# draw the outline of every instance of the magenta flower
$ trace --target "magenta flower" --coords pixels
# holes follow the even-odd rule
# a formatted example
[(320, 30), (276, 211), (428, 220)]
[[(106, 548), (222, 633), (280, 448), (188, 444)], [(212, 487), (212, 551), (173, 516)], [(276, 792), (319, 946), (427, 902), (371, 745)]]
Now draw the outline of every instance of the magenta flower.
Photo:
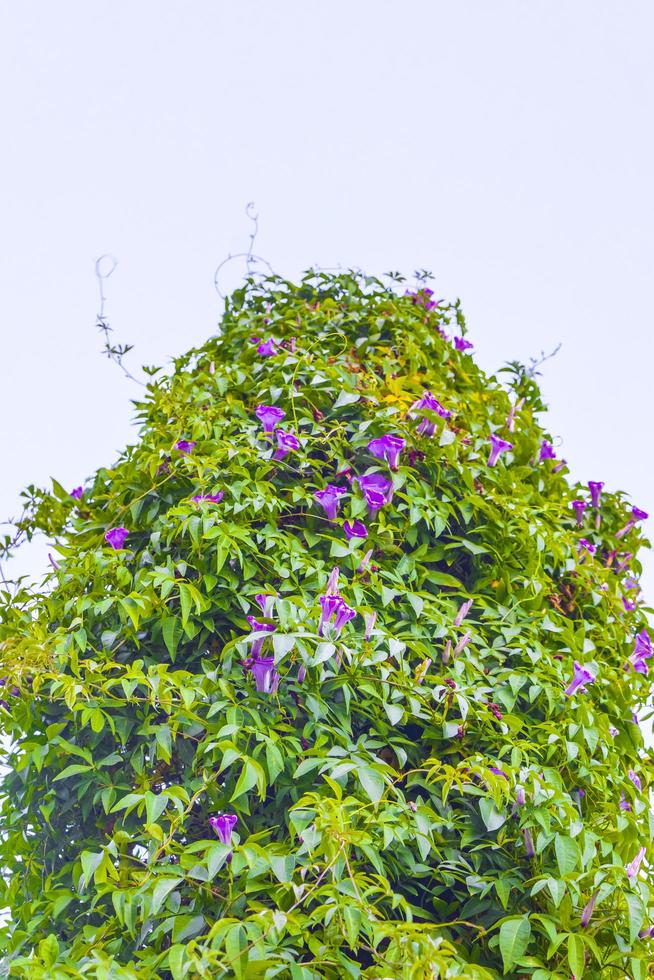
[(217, 504), (224, 498), (224, 491), (219, 491), (215, 494), (209, 494), (195, 495), (191, 497), (191, 500), (196, 503), (200, 503), (204, 502)]
[(272, 337), (266, 341), (259, 344), (257, 348), (257, 353), (263, 356), (272, 356), (276, 354), (276, 343)]
[(632, 810), (632, 806), (626, 798), (624, 792), (622, 792), (620, 801), (619, 805), (619, 809), (622, 811), (628, 812)]
[(459, 627), (467, 615), (473, 603), (473, 599), (471, 599), (464, 602), (461, 606), (453, 622), (453, 626)]
[(595, 892), (590, 899), (582, 911), (580, 923), (581, 927), (585, 928), (589, 925), (599, 893), (600, 892)]
[(275, 406), (269, 406), (261, 404), (255, 408), (255, 413), (263, 427), (264, 433), (272, 433), (276, 425), (280, 423), (285, 418), (286, 414), (283, 410)]
[(377, 616), (377, 611), (371, 611), (373, 612), (364, 613), (364, 617), (365, 629), (364, 640), (366, 641), (370, 640), (375, 624)]
[(371, 440), (368, 444), (367, 448), (375, 457), (386, 460), (392, 470), (396, 470), (398, 465), (399, 456), (405, 445), (405, 439), (389, 434), (387, 434), (381, 437)]
[(641, 591), (638, 582), (634, 579), (629, 576), (624, 579), (623, 583), (623, 587), (629, 590), (635, 590), (639, 593)]
[(515, 414), (521, 409), (525, 399), (521, 398), (514, 403), (511, 407), (505, 423), (509, 432), (513, 432), (515, 425)]
[(494, 434), (491, 434), (489, 438), (491, 443), (491, 451), (487, 463), (488, 466), (494, 466), (501, 452), (511, 451), (514, 445), (507, 441), (502, 439)]
[(581, 694), (586, 693), (586, 685), (595, 682), (596, 678), (590, 670), (574, 660), (574, 668), (573, 679), (564, 692), (566, 696), (570, 697), (574, 695), (577, 691)]
[(256, 634), (274, 632), (276, 629), (275, 625), (261, 622), (256, 620), (254, 616), (248, 615), (247, 620), (250, 625), (254, 639), (252, 639), (252, 644), (251, 657), (257, 658), (260, 656), (266, 637), (265, 635), (261, 636), (256, 636)]
[(633, 769), (628, 769), (628, 776), (631, 781), (639, 792), (642, 791), (642, 785), (641, 781), (639, 777)]
[(321, 615), (318, 630), (320, 636), (324, 635), (324, 629), (326, 625), (331, 624), (331, 630), (336, 637), (339, 636), (344, 625), (356, 616), (356, 611), (347, 605), (340, 595), (336, 594), (319, 596), (321, 607)]
[(556, 458), (556, 454), (551, 443), (547, 440), (544, 439), (541, 444), (539, 454), (539, 461), (543, 461), (547, 459), (552, 459)]
[(626, 534), (634, 527), (637, 522), (648, 518), (648, 514), (638, 508), (634, 507), (632, 510), (632, 516), (625, 526), (615, 533), (615, 538), (621, 538)]
[(300, 444), (297, 438), (293, 432), (286, 432), (278, 428), (275, 433), (277, 441), (278, 447), (272, 458), (278, 460), (284, 458), (289, 452), (296, 451), (300, 448)]
[(578, 543), (578, 553), (586, 552), (592, 556), (594, 556), (596, 552), (596, 546), (584, 538), (581, 538)]
[(622, 558), (616, 564), (616, 571), (621, 572), (625, 570), (628, 566), (633, 556), (633, 553), (623, 553)]
[(327, 583), (325, 595), (329, 596), (334, 595), (338, 595), (338, 583), (340, 572), (340, 568), (335, 565), (330, 574)]
[(496, 775), (503, 777), (505, 780), (510, 781), (507, 773), (500, 768), (494, 767), (489, 767), (489, 771), (490, 771)]
[(436, 423), (425, 416), (421, 420), (416, 428), (416, 432), (420, 435), (423, 435), (429, 438), (433, 437), (435, 435), (437, 428)]
[(462, 337), (454, 337), (454, 344), (457, 351), (465, 352), (467, 350), (471, 349), (474, 345), (470, 342), (466, 340)]
[(111, 528), (105, 533), (104, 538), (113, 549), (122, 549), (126, 539), (130, 532), (124, 527)]
[(411, 414), (416, 411), (425, 409), (435, 412), (440, 418), (447, 419), (453, 415), (452, 411), (445, 409), (429, 390), (424, 390), (420, 399), (413, 403), (409, 412)]
[(230, 848), (232, 845), (232, 833), (237, 821), (236, 815), (227, 813), (216, 816), (209, 817), (209, 823), (221, 842)]
[(634, 610), (637, 606), (637, 602), (628, 600), (625, 596), (622, 596), (622, 601), (624, 608), (626, 612), (630, 612)]
[(454, 657), (458, 656), (468, 644), (471, 638), (471, 634), (468, 630), (461, 638), (456, 645), (454, 649)]
[(82, 486), (80, 486), (75, 488), (70, 492), (70, 496), (75, 499), (78, 500), (82, 499), (84, 491)]
[(357, 573), (362, 573), (366, 571), (370, 563), (370, 560), (373, 554), (373, 549), (369, 549), (364, 556), (359, 564), (357, 568)]
[(609, 733), (612, 737), (616, 737), (619, 733), (619, 729), (617, 727), (613, 726), (609, 726)]
[(527, 858), (531, 858), (535, 857), (535, 849), (532, 836), (530, 830), (524, 827), (522, 831), (524, 837), (525, 847), (525, 851)]
[(591, 496), (591, 505), (595, 508), (600, 507), (601, 493), (605, 483), (601, 482), (589, 481), (588, 485)]
[(305, 681), (307, 670), (305, 664), (300, 664), (298, 668), (297, 675), (297, 682), (301, 684)]
[(571, 505), (575, 513), (577, 521), (578, 526), (582, 526), (583, 520), (584, 512), (587, 506), (585, 501), (577, 499), (573, 500)]
[(515, 791), (515, 802), (517, 807), (521, 807), (525, 805), (526, 800), (526, 796), (524, 786), (518, 785)]
[(561, 470), (567, 465), (567, 461), (563, 458), (560, 462), (555, 465), (552, 469), (552, 473), (555, 474), (559, 472)]
[(364, 523), (358, 520), (354, 520), (352, 523), (344, 521), (343, 528), (348, 541), (354, 538), (365, 538), (369, 535), (367, 529)]
[(275, 599), (279, 596), (276, 592), (275, 594), (255, 594), (255, 600), (260, 607), (264, 616), (267, 618), (271, 617)]
[(174, 448), (181, 452), (185, 454), (190, 454), (196, 445), (196, 441), (180, 440), (176, 443)]
[(274, 657), (269, 657), (263, 658), (255, 657), (251, 663), (249, 668), (254, 678), (256, 691), (261, 693), (274, 694), (278, 688), (279, 682), (279, 675), (274, 666)]
[(636, 636), (634, 649), (629, 659), (634, 670), (639, 673), (646, 675), (648, 671), (648, 667), (646, 661), (652, 657), (652, 647), (650, 638), (646, 629), (644, 629)]
[(635, 877), (638, 873), (641, 864), (646, 852), (646, 848), (641, 846), (636, 856), (626, 867), (626, 873), (629, 878)]
[(328, 520), (333, 521), (336, 519), (337, 510), (339, 505), (339, 497), (348, 492), (343, 488), (328, 484), (325, 489), (314, 493), (314, 497), (323, 508), (327, 516)]
[(370, 510), (374, 512), (390, 502), (392, 498), (393, 490), (393, 482), (379, 473), (371, 473), (357, 478), (360, 487)]
[(421, 307), (429, 311), (437, 307), (439, 302), (432, 299), (433, 291), (429, 288), (425, 287), (419, 290), (413, 291), (407, 290), (405, 295), (411, 297), (413, 304)]

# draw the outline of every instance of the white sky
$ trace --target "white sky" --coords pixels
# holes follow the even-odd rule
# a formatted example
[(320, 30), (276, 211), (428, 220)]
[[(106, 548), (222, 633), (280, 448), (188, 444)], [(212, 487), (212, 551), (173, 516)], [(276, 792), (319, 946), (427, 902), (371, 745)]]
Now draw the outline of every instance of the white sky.
[[(654, 517), (652, 446), (652, 338), (654, 11), (651, 0), (558, 2), (333, 0), (329, 3), (141, 0), (137, 3), (34, 0), (0, 7), (0, 90), (3, 94), (0, 216), (0, 435), (2, 447), (0, 517), (15, 513), (18, 490), (29, 482), (44, 484), (51, 474), (72, 488), (134, 437), (129, 399), (140, 393), (99, 355), (94, 259), (108, 251), (121, 262), (107, 285), (107, 314), (119, 340), (137, 345), (129, 364), (160, 363), (209, 337), (220, 313), (212, 279), (218, 261), (248, 244), (244, 204), (254, 199), (262, 219), (257, 248), (280, 273), (292, 277), (312, 263), (358, 265), (373, 273), (426, 267), (434, 271), (439, 295), (462, 298), (481, 361), (489, 370), (564, 343), (543, 376), (551, 429), (578, 478), (605, 480), (608, 489), (624, 488)], [(9, 570), (34, 570), (44, 556), (39, 550), (14, 561)], [(654, 595), (654, 565), (649, 561), (649, 593)]]

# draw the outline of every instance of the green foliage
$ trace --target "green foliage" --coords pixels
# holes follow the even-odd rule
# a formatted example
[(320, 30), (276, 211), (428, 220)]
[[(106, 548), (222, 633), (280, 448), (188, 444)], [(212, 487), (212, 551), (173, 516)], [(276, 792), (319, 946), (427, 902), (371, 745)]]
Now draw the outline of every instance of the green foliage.
[[(513, 365), (509, 390), (485, 375), (440, 332), (466, 329), (459, 305), (430, 308), (369, 278), (311, 273), (298, 286), (277, 279), (248, 284), (228, 301), (219, 337), (176, 361), (171, 377), (153, 374), (146, 399), (137, 405), (141, 436), (112, 470), (100, 469), (80, 499), (29, 489), (33, 507), (24, 531), (54, 534), (57, 563), (41, 588), (4, 596), (0, 640), (7, 708), (0, 713), (11, 746), (0, 794), (0, 858), (5, 877), (0, 903), (11, 910), (0, 937), (6, 976), (40, 978), (372, 978), (645, 977), (650, 956), (651, 878), (646, 857), (638, 875), (625, 872), (641, 846), (650, 850), (649, 761), (632, 711), (645, 703), (650, 681), (628, 665), (636, 634), (647, 626), (642, 605), (626, 613), (614, 550), (636, 553), (643, 540), (637, 526), (615, 540), (630, 515), (621, 494), (606, 495), (578, 529), (570, 503), (587, 492), (571, 486), (554, 459), (539, 461), (541, 393), (525, 371)], [(251, 650), (249, 615), (262, 619), (255, 595), (277, 593), (263, 652), (274, 654), (280, 681), (276, 693), (259, 692), (243, 662)], [(357, 615), (338, 635), (319, 635), (320, 599), (334, 564), (340, 567), (339, 591)], [(279, 406), (301, 447), (278, 461), (254, 413), (258, 404)], [(371, 515), (354, 476), (372, 470), (394, 477), (392, 501)], [(409, 411), (427, 388), (454, 414), (450, 420), (422, 412), (438, 426), (433, 439), (417, 433), (420, 415)], [(395, 473), (368, 452), (367, 443), (389, 431), (407, 440)], [(329, 483), (348, 490), (332, 523), (312, 495)], [(208, 817), (225, 812), (238, 816), (231, 849), (212, 832)], [(585, 690), (566, 697), (575, 659), (597, 675)], [(490, 431), (514, 443), (514, 451), (487, 467)], [(121, 525), (130, 531), (124, 549), (109, 548), (104, 532)], [(369, 538), (345, 540), (343, 520), (366, 522)], [(275, 356), (260, 356), (252, 336), (277, 340)], [(512, 435), (505, 426), (511, 404), (520, 400)], [(577, 550), (581, 535), (597, 546), (595, 556)], [(376, 625), (366, 640), (363, 615), (375, 612)], [(173, 448), (180, 438), (197, 443), (190, 454)], [(454, 618), (466, 599), (473, 604), (460, 626)], [(595, 895), (593, 916), (582, 926), (582, 910)], [(190, 499), (222, 491), (219, 504)]]

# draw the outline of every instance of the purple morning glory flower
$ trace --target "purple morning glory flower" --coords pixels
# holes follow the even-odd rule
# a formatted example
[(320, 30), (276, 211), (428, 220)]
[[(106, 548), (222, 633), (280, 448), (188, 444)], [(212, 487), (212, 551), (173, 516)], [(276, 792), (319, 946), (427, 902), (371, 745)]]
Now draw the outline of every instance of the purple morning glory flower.
[(620, 538), (627, 534), (629, 530), (634, 527), (637, 522), (648, 518), (648, 513), (643, 511), (636, 507), (632, 507), (632, 516), (625, 526), (615, 533), (615, 537)]
[(623, 582), (623, 587), (629, 590), (635, 590), (640, 593), (640, 587), (637, 581), (631, 577), (626, 577)]
[(176, 443), (174, 448), (181, 452), (185, 454), (190, 454), (196, 445), (196, 441), (180, 440)]
[(627, 876), (630, 878), (635, 877), (638, 873), (641, 864), (646, 852), (646, 848), (641, 846), (636, 856), (626, 867)]
[(321, 607), (321, 614), (318, 631), (321, 636), (324, 635), (324, 627), (333, 620), (332, 628), (335, 636), (339, 635), (344, 625), (356, 616), (356, 611), (347, 605), (340, 595), (336, 594), (319, 596)]
[(430, 288), (425, 287), (419, 290), (413, 291), (407, 290), (405, 295), (410, 296), (414, 305), (420, 306), (429, 311), (437, 307), (439, 302), (432, 300), (433, 292)]
[(278, 596), (277, 592), (273, 594), (255, 594), (255, 600), (260, 607), (264, 616), (270, 618), (273, 608), (275, 600)]
[(471, 599), (464, 602), (461, 606), (452, 624), (456, 627), (460, 626), (464, 619), (467, 615), (473, 603), (473, 599)]
[(500, 768), (494, 767), (489, 767), (489, 771), (490, 771), (496, 775), (503, 777), (505, 780), (510, 781), (507, 773)]
[(578, 553), (586, 552), (592, 556), (594, 556), (596, 552), (596, 546), (584, 538), (581, 538), (578, 543)]
[(373, 611), (368, 613), (364, 613), (365, 632), (364, 636), (364, 640), (366, 641), (370, 640), (375, 624), (377, 616), (377, 611)]
[(405, 439), (391, 434), (387, 434), (372, 440), (368, 443), (367, 448), (375, 457), (386, 460), (393, 471), (397, 469), (400, 454), (405, 445)]
[(82, 486), (80, 486), (75, 488), (70, 492), (70, 496), (75, 499), (78, 500), (82, 499), (84, 491)]
[(582, 526), (583, 520), (584, 512), (587, 506), (585, 501), (577, 499), (573, 500), (571, 505), (575, 513), (577, 521), (578, 526)]
[(521, 409), (525, 399), (521, 398), (514, 403), (511, 407), (505, 423), (509, 432), (513, 432), (515, 425), (515, 414)]
[(117, 549), (122, 549), (126, 539), (130, 532), (125, 527), (111, 528), (104, 535), (105, 539), (112, 548)]
[(612, 737), (616, 737), (619, 733), (619, 729), (618, 728), (614, 726), (610, 726), (609, 729), (609, 733)]
[(636, 608), (637, 604), (635, 601), (630, 601), (624, 596), (622, 596), (622, 601), (625, 611), (630, 612)]
[(563, 459), (552, 468), (552, 472), (553, 474), (557, 473), (561, 470), (567, 465), (567, 460)]
[(224, 498), (224, 491), (219, 491), (215, 494), (207, 494), (195, 495), (191, 497), (191, 500), (196, 503), (200, 503), (204, 502), (217, 504)]
[(236, 815), (227, 813), (216, 816), (209, 817), (209, 823), (212, 828), (222, 843), (229, 847), (232, 847), (232, 833), (237, 821)]
[(354, 520), (352, 523), (344, 521), (343, 528), (348, 541), (354, 538), (365, 538), (369, 535), (367, 529), (364, 523), (358, 520)]
[(369, 549), (363, 557), (357, 568), (357, 573), (362, 573), (366, 571), (370, 562), (370, 560), (373, 554), (373, 549)]
[(634, 649), (629, 659), (635, 671), (644, 675), (648, 673), (647, 660), (652, 657), (652, 647), (650, 638), (646, 629), (644, 629), (636, 636)]
[(360, 487), (371, 511), (375, 511), (389, 503), (392, 498), (393, 488), (392, 480), (388, 479), (380, 473), (372, 473), (357, 478)]
[(461, 638), (456, 645), (454, 649), (454, 657), (458, 656), (468, 644), (471, 638), (471, 634), (468, 630)]
[(600, 892), (595, 892), (590, 899), (582, 911), (580, 923), (581, 927), (585, 928), (589, 925), (599, 893)]
[(589, 669), (574, 660), (574, 668), (573, 679), (569, 685), (565, 690), (565, 695), (569, 697), (573, 696), (578, 690), (580, 694), (586, 693), (586, 685), (595, 682), (596, 678)]
[(524, 827), (522, 831), (524, 837), (525, 847), (525, 851), (527, 858), (531, 858), (535, 857), (535, 849), (532, 836), (530, 830)]
[(515, 802), (517, 807), (521, 807), (525, 805), (526, 800), (526, 796), (524, 786), (518, 785), (515, 792)]
[(552, 459), (556, 458), (556, 454), (551, 443), (547, 440), (543, 440), (540, 447), (539, 456), (539, 461), (543, 461), (547, 459)]
[[(264, 633), (273, 632), (277, 629), (274, 624), (270, 624), (257, 621), (255, 617), (250, 615), (246, 617), (251, 627), (253, 634), (262, 632)], [(266, 637), (261, 635), (252, 641), (251, 657), (257, 658), (260, 656)]]
[(275, 693), (279, 684), (279, 675), (275, 669), (273, 657), (262, 658), (256, 657), (251, 663), (249, 668), (254, 678), (256, 690), (261, 693), (271, 694)]
[(499, 456), (502, 452), (513, 450), (513, 444), (507, 441), (502, 439), (494, 434), (491, 434), (489, 438), (491, 443), (491, 451), (487, 463), (488, 466), (494, 466), (496, 463)]
[(263, 427), (264, 433), (272, 433), (276, 425), (280, 423), (285, 418), (286, 414), (283, 410), (275, 406), (269, 406), (261, 404), (255, 408), (255, 413)]
[(333, 522), (336, 518), (337, 511), (339, 504), (339, 497), (348, 492), (343, 488), (328, 484), (325, 489), (314, 493), (314, 497), (324, 509), (328, 519)]
[(627, 567), (632, 559), (633, 555), (632, 553), (624, 553), (622, 559), (616, 563), (616, 570), (620, 572), (624, 571)]
[(594, 508), (598, 508), (600, 506), (601, 494), (604, 484), (603, 482), (589, 481), (588, 485), (591, 496), (591, 504)]
[(286, 432), (278, 428), (275, 433), (277, 441), (278, 447), (272, 458), (278, 460), (285, 457), (289, 452), (296, 451), (300, 448), (300, 444), (297, 438), (293, 432)]
[(425, 409), (433, 411), (440, 417), (444, 419), (448, 419), (453, 415), (452, 411), (445, 409), (429, 390), (424, 390), (420, 399), (413, 403), (409, 412), (411, 414), (418, 410)]
[(629, 802), (626, 798), (624, 791), (621, 795), (621, 799), (619, 805), (619, 809), (623, 811), (628, 812), (632, 810), (631, 804)]
[(257, 353), (263, 356), (272, 356), (276, 354), (276, 343), (272, 337), (266, 341), (259, 344), (257, 348)]
[(456, 350), (463, 352), (472, 348), (474, 345), (470, 342), (466, 340), (462, 337), (454, 337), (454, 343)]
[(330, 574), (327, 583), (325, 595), (329, 596), (334, 595), (338, 595), (338, 583), (340, 572), (340, 568), (335, 565)]
[(437, 428), (436, 423), (424, 416), (416, 428), (416, 432), (420, 435), (423, 435), (429, 438), (433, 437), (435, 435)]
[(636, 772), (632, 769), (628, 769), (628, 776), (631, 781), (639, 792), (642, 791), (642, 784), (640, 779)]

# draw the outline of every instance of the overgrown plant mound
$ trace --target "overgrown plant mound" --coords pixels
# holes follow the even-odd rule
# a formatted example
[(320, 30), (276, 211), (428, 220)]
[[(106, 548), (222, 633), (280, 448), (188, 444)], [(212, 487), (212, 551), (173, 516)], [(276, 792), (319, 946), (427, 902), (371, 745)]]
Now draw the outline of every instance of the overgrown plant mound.
[(42, 588), (5, 595), (0, 635), (4, 680), (2, 724), (12, 744), (0, 793), (0, 853), (6, 881), (0, 900), (11, 911), (0, 938), (7, 976), (39, 978), (344, 978), (645, 977), (652, 958), (649, 767), (637, 715), (649, 692), (650, 641), (638, 584), (644, 513), (598, 483), (573, 487), (537, 417), (544, 409), (535, 380), (517, 363), (506, 369), (504, 386), (475, 366), (459, 305), (439, 304), (424, 284), (413, 290), (352, 274), (310, 274), (297, 285), (275, 278), (249, 283), (228, 300), (219, 336), (177, 360), (171, 378), (152, 372), (148, 395), (138, 406), (140, 441), (81, 488), (32, 493), (22, 529), (51, 535), (53, 568)]

